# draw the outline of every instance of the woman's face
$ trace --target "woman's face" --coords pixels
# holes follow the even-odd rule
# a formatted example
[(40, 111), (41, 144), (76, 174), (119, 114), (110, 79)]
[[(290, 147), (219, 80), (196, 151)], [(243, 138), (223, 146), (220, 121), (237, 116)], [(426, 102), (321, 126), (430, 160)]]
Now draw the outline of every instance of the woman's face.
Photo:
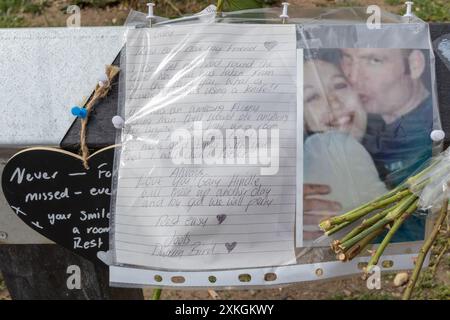
[(365, 133), (367, 121), (367, 116), (363, 109), (358, 94), (351, 87), (341, 71), (338, 67), (331, 63), (318, 60), (308, 60), (304, 66), (304, 110), (305, 124), (307, 129), (312, 132), (323, 132), (333, 130), (337, 130), (348, 133), (360, 140)]

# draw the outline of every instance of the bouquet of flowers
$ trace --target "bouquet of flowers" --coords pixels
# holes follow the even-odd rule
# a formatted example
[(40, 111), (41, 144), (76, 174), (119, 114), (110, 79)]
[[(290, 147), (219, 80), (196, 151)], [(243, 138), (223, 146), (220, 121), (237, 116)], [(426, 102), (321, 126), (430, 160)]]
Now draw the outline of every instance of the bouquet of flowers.
[[(329, 236), (349, 226), (350, 230), (339, 239), (332, 240), (331, 247), (336, 254), (337, 259), (344, 262), (351, 260), (363, 251), (377, 237), (386, 232), (384, 238), (372, 254), (368, 265), (364, 268), (365, 274), (370, 273), (379, 260), (394, 235), (405, 221), (419, 210), (429, 212), (439, 211), (433, 230), (421, 249), (417, 260), (415, 269), (403, 297), (408, 300), (414, 286), (426, 256), (434, 241), (447, 215), (449, 200), (448, 192), (450, 180), (450, 150), (448, 150), (433, 159), (416, 174), (407, 179), (404, 183), (387, 193), (357, 208), (338, 216), (332, 217), (322, 221), (318, 226)], [(351, 228), (352, 223), (356, 225)]]

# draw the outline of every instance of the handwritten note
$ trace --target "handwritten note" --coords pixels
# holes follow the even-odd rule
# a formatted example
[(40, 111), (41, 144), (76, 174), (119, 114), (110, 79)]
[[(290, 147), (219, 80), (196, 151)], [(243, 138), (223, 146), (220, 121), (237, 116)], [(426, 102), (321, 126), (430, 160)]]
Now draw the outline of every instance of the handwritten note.
[(126, 125), (123, 131), (114, 219), (114, 246), (116, 263), (150, 267), (184, 270), (236, 268), (285, 265), (295, 263), (294, 248), (294, 233), (296, 194), (296, 47), (295, 27), (289, 25), (219, 25), (218, 24), (132, 30), (128, 34), (126, 53), (125, 117)]

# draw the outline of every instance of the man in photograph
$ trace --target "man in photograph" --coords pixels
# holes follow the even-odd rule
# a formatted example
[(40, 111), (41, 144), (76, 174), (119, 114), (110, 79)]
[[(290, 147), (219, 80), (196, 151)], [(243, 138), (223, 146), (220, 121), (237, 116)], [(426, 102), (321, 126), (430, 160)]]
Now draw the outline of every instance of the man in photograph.
[[(341, 67), (349, 82), (355, 90), (359, 93), (362, 104), (368, 114), (367, 128), (362, 143), (373, 159), (381, 178), (388, 188), (394, 188), (418, 170), (432, 155), (432, 142), (430, 138), (430, 134), (433, 128), (433, 103), (431, 91), (431, 76), (426, 67), (429, 63), (426, 56), (422, 50), (412, 49), (381, 49), (366, 48), (362, 49), (342, 49)], [(417, 240), (423, 238), (425, 227), (425, 217), (412, 216), (393, 238), (394, 242)]]
[(378, 170), (380, 177), (390, 189), (395, 187), (416, 171), (425, 161), (431, 157), (432, 143), (430, 136), (433, 126), (433, 109), (429, 71), (427, 71), (427, 60), (423, 51), (411, 49), (381, 49), (366, 48), (362, 49), (342, 49), (341, 67), (348, 80), (360, 96), (363, 106), (368, 114), (367, 130), (362, 143), (371, 155)]

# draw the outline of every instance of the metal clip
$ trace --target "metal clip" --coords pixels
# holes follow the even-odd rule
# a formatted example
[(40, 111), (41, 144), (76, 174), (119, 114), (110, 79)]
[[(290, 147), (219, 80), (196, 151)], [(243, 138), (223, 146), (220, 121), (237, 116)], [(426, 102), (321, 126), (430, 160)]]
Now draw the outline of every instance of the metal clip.
[(288, 6), (291, 5), (287, 2), (283, 2), (282, 5), (282, 14), (280, 16), (281, 20), (282, 18), (282, 23), (285, 24), (287, 20), (288, 18), (289, 20), (288, 11)]
[(408, 18), (408, 22), (411, 22), (412, 17), (414, 17), (414, 13), (413, 15), (412, 10), (413, 2), (411, 1), (407, 1), (405, 2), (406, 8), (406, 12), (403, 16)]
[(148, 13), (146, 17), (149, 22), (149, 27), (152, 27), (152, 23), (155, 18), (154, 14), (154, 10), (155, 4), (151, 2), (149, 2), (148, 4), (147, 2), (148, 12)]

